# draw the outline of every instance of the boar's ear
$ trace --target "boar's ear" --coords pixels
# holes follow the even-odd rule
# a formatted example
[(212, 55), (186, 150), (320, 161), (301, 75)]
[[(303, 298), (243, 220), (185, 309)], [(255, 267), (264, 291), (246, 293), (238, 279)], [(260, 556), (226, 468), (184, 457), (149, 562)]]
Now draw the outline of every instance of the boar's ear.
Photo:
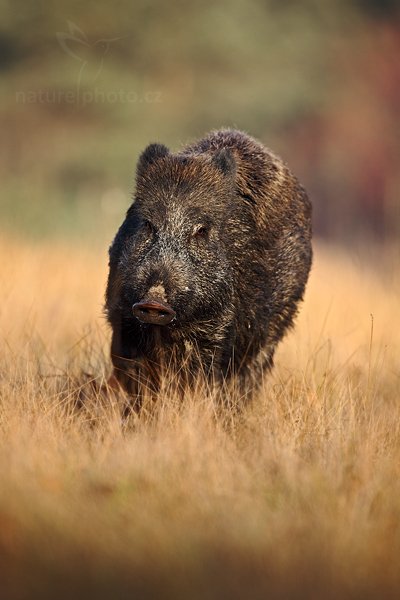
[(229, 148), (223, 148), (214, 153), (212, 159), (212, 163), (225, 175), (235, 176), (236, 171), (236, 164), (235, 159), (232, 152)]
[(144, 150), (139, 159), (137, 166), (137, 170), (138, 176), (145, 170), (147, 166), (151, 165), (159, 159), (164, 157), (169, 154), (169, 149), (165, 145), (156, 143), (152, 143)]

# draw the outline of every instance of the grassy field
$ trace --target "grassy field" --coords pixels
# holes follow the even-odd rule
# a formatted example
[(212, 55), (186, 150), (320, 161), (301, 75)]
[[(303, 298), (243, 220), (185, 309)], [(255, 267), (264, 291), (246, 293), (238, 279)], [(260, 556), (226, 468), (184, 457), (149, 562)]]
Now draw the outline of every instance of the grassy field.
[(258, 398), (237, 417), (225, 410), (217, 416), (210, 398), (195, 392), (181, 403), (177, 398), (161, 398), (157, 407), (122, 429), (116, 402), (103, 403), (93, 392), (82, 410), (74, 410), (74, 399), (85, 372), (101, 380), (108, 374), (108, 331), (102, 313), (107, 258), (105, 248), (75, 247), (59, 242), (38, 243), (1, 239), (0, 285), (2, 292), (0, 318), (0, 597), (5, 599), (130, 598), (207, 599), (316, 598), (398, 598), (400, 594), (400, 271), (390, 250), (377, 259), (373, 252), (350, 256), (334, 248), (318, 245), (310, 285), (295, 328), (278, 350), (275, 369)]

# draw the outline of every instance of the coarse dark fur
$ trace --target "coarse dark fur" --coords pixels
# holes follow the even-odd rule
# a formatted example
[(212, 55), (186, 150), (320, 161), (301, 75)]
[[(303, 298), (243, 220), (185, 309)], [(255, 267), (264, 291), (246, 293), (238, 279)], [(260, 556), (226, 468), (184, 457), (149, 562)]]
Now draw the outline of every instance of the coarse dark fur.
[[(203, 139), (174, 154), (161, 144), (150, 144), (140, 157), (137, 168), (137, 181), (135, 198), (110, 248), (110, 268), (106, 296), (106, 313), (112, 328), (111, 356), (114, 367), (114, 377), (133, 398), (133, 404), (139, 407), (143, 385), (158, 391), (164, 367), (184, 385), (200, 372), (215, 381), (221, 381), (235, 377), (245, 388), (261, 379), (262, 373), (271, 368), (277, 344), (292, 324), (308, 278), (312, 258), (311, 239), (311, 206), (305, 191), (283, 162), (260, 143), (243, 132), (232, 130), (213, 131)], [(166, 303), (176, 312), (176, 319), (164, 326), (142, 323), (133, 315), (132, 305), (144, 300), (153, 300)]]

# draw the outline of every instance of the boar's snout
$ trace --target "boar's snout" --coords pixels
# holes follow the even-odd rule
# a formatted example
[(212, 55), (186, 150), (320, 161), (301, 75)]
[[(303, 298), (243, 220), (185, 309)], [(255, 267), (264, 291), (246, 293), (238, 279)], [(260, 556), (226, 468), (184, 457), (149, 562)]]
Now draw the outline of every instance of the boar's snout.
[(132, 311), (134, 315), (140, 322), (153, 325), (167, 325), (175, 318), (176, 314), (174, 310), (166, 303), (153, 300), (146, 300), (136, 303), (132, 307)]

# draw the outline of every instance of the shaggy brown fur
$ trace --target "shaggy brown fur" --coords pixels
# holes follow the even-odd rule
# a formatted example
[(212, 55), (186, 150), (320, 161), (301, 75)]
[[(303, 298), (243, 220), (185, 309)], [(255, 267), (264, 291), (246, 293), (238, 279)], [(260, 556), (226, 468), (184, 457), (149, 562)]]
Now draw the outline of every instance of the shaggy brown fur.
[[(142, 385), (158, 391), (163, 368), (167, 367), (183, 384), (202, 372), (209, 378), (220, 381), (235, 376), (246, 387), (260, 379), (263, 372), (271, 368), (276, 346), (292, 323), (305, 288), (311, 264), (311, 206), (305, 191), (283, 162), (259, 142), (242, 132), (231, 130), (219, 130), (174, 154), (161, 144), (151, 144), (139, 158), (135, 199), (110, 249), (110, 269), (106, 297), (106, 310), (113, 332), (111, 352), (115, 377), (139, 404)], [(168, 323), (142, 322), (139, 309), (155, 304), (176, 317)]]

